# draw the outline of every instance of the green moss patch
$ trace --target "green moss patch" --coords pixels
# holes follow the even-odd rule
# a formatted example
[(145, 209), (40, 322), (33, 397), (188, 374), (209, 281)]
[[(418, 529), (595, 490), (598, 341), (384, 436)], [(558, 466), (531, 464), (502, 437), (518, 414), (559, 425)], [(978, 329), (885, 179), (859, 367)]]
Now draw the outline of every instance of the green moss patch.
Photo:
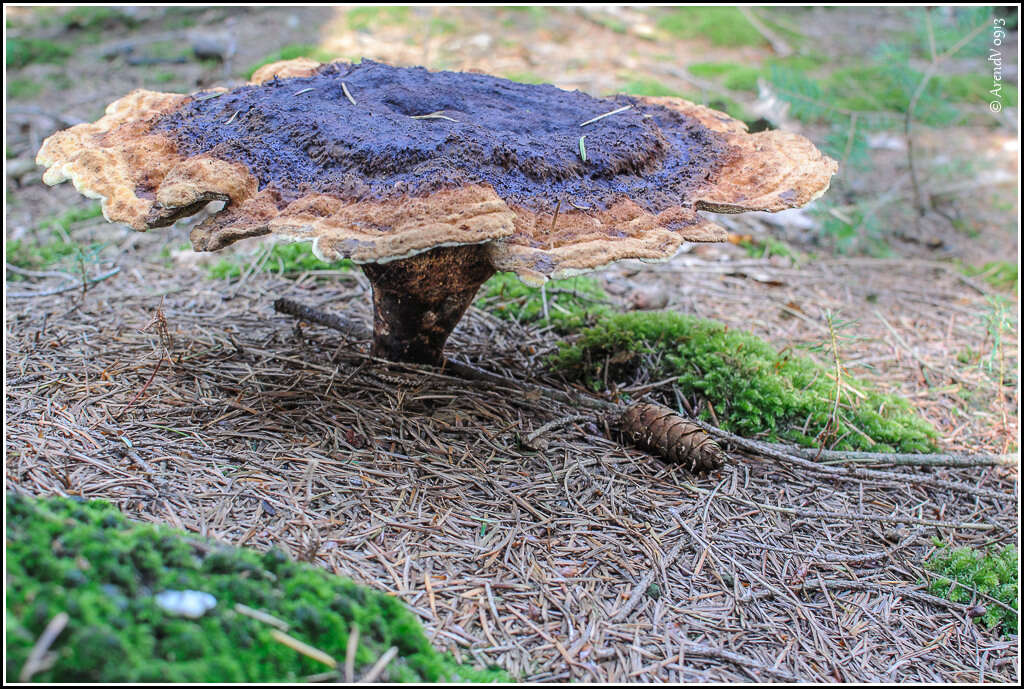
[[(596, 318), (609, 312), (608, 298), (596, 279), (585, 277), (548, 281), (543, 290), (523, 284), (513, 273), (499, 273), (486, 282), (481, 289), (475, 306), (487, 310), (502, 319), (541, 326), (551, 325), (557, 330), (564, 332), (595, 322)], [(546, 298), (547, 316), (544, 312)]]
[[(336, 270), (350, 270), (354, 264), (348, 259), (330, 263), (319, 260), (312, 252), (311, 244), (306, 242), (282, 243), (273, 245), (266, 260), (261, 262), (261, 271), (288, 276), (317, 271)], [(249, 268), (253, 258), (234, 257), (221, 260), (209, 268), (209, 276), (215, 279), (233, 279), (242, 276)]]
[(75, 49), (71, 45), (43, 39), (12, 37), (8, 37), (6, 51), (6, 67), (15, 69), (36, 63), (63, 64), (73, 53)]
[(633, 95), (660, 97), (666, 96), (677, 97), (685, 97), (683, 93), (655, 79), (639, 77), (628, 79), (628, 81), (622, 85), (622, 92)]
[(541, 84), (550, 83), (550, 79), (533, 72), (525, 71), (527, 72), (517, 72), (506, 74), (504, 78), (521, 83), (532, 84)]
[(1019, 288), (1019, 268), (1017, 264), (1006, 261), (993, 261), (979, 266), (961, 265), (961, 270), (966, 276), (980, 278), (993, 287), (1002, 290), (1016, 292)]
[(724, 6), (704, 7), (693, 6), (676, 8), (660, 17), (657, 22), (657, 27), (673, 37), (684, 39), (707, 38), (713, 45), (726, 46), (753, 46), (765, 44), (765, 39), (737, 8)]
[(346, 20), (350, 29), (361, 31), (365, 31), (385, 25), (403, 24), (409, 21), (411, 8), (407, 6), (379, 6), (377, 7), (359, 7), (349, 10), (346, 15)]
[[(35, 229), (34, 237), (8, 241), (5, 247), (6, 261), (12, 265), (31, 270), (40, 270), (64, 262), (73, 257), (85, 260), (88, 255), (96, 254), (102, 249), (102, 245), (96, 244), (84, 246), (72, 240), (68, 234), (75, 224), (103, 216), (100, 204), (93, 203), (85, 206), (75, 207), (40, 223)], [(20, 276), (12, 274), (10, 280), (19, 280)]]
[[(41, 682), (260, 682), (295, 681), (329, 671), (329, 667), (274, 639), (274, 626), (239, 612), (238, 604), (272, 615), (288, 625), (286, 634), (331, 656), (343, 667), (349, 633), (358, 628), (357, 678), (393, 646), (399, 651), (382, 678), (391, 681), (508, 681), (508, 675), (497, 669), (479, 670), (461, 665), (432, 648), (417, 619), (396, 599), (304, 563), (293, 562), (276, 549), (265, 553), (231, 548), (165, 527), (131, 522), (108, 503), (52, 499), (45, 500), (7, 495), (7, 569), (7, 675), (17, 678), (38, 638), (51, 620), (66, 612), (68, 623), (48, 649), (54, 662), (31, 678)], [(154, 600), (160, 591), (204, 591), (216, 599), (215, 607), (193, 620), (164, 611)]]
[(740, 240), (740, 246), (744, 248), (748, 256), (755, 258), (767, 258), (773, 256), (778, 256), (791, 259), (796, 265), (806, 261), (809, 257), (783, 241), (778, 240), (770, 236)]
[(47, 227), (67, 233), (73, 224), (97, 218), (102, 217), (102, 206), (98, 203), (91, 203), (84, 206), (76, 207), (70, 209), (42, 223), (41, 227)]
[(304, 57), (321, 62), (330, 62), (340, 56), (324, 50), (313, 44), (289, 44), (269, 54), (249, 67), (245, 72), (245, 78), (249, 80), (257, 69), (271, 63), (286, 60), (290, 60)]
[(605, 381), (627, 385), (642, 370), (648, 380), (659, 380), (674, 376), (680, 393), (698, 398), (704, 418), (711, 419), (705, 403), (711, 403), (721, 427), (746, 436), (789, 441), (813, 447), (827, 437), (831, 448), (845, 450), (920, 452), (934, 451), (937, 432), (904, 400), (874, 391), (866, 384), (843, 376), (837, 412), (833, 420), (836, 391), (831, 371), (809, 358), (778, 350), (756, 336), (732, 330), (720, 323), (673, 312), (638, 312), (606, 316), (571, 344), (562, 344), (551, 365), (599, 390)]
[(126, 13), (114, 7), (91, 6), (78, 6), (61, 15), (60, 22), (69, 29), (97, 34), (96, 39), (102, 38), (99, 33), (103, 31), (137, 27), (139, 23), (137, 19)]
[[(76, 255), (79, 249), (77, 244), (58, 239), (42, 243), (38, 243), (20, 239), (7, 242), (5, 248), (6, 262), (14, 266), (29, 270), (40, 270), (61, 262)], [(21, 276), (13, 274), (7, 279), (14, 280), (21, 280)]]
[[(925, 563), (925, 568), (934, 574), (928, 589), (931, 593), (959, 603), (973, 602), (984, 607), (986, 611), (975, 620), (992, 630), (1001, 630), (1003, 634), (1009, 635), (1018, 633), (1018, 593), (1019, 589), (1018, 552), (1014, 546), (1006, 546), (999, 550), (993, 549), (983, 552), (966, 547), (952, 548), (937, 541), (939, 548)], [(999, 604), (976, 595), (975, 591), (1003, 604)]]
[(727, 62), (722, 63), (716, 62), (695, 63), (687, 67), (688, 71), (695, 76), (705, 78), (720, 78), (724, 87), (733, 90), (757, 92), (758, 88), (757, 82), (759, 77), (763, 75), (763, 71), (756, 67)]
[(661, 97), (662, 96), (681, 97), (695, 103), (702, 104), (725, 113), (734, 118), (749, 123), (753, 118), (742, 104), (733, 99), (719, 93), (707, 94), (680, 91), (667, 84), (656, 79), (626, 74), (619, 75), (624, 81), (621, 87), (621, 92), (632, 95)]
[(43, 85), (38, 80), (30, 79), (10, 79), (7, 83), (7, 92), (8, 98), (12, 100), (29, 99), (39, 95), (43, 89)]

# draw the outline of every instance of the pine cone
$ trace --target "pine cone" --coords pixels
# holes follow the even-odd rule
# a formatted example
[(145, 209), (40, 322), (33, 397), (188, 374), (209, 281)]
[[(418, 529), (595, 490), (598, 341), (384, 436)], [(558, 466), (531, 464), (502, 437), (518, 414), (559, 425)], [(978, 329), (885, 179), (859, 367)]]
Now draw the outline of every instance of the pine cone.
[(668, 407), (649, 403), (636, 403), (627, 408), (617, 422), (622, 431), (633, 443), (657, 456), (673, 462), (682, 463), (695, 473), (721, 468), (729, 458), (708, 433), (698, 426), (688, 421)]

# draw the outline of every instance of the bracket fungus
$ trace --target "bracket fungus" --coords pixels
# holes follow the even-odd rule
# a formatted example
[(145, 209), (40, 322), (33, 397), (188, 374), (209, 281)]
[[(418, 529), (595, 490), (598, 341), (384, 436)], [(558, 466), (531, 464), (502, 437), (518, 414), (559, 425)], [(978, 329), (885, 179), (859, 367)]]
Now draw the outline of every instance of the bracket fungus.
[(49, 185), (70, 179), (84, 195), (101, 199), (105, 218), (141, 230), (166, 226), (218, 199), (227, 205), (192, 229), (194, 249), (215, 251), (243, 238), (269, 234), (295, 241), (312, 241), (314, 254), (326, 262), (348, 257), (360, 265), (372, 284), (375, 315), (373, 353), (390, 359), (435, 364), (443, 361), (443, 345), (483, 282), (497, 271), (511, 271), (532, 285), (592, 270), (622, 259), (667, 260), (686, 242), (723, 241), (727, 233), (697, 212), (777, 211), (804, 205), (825, 192), (837, 165), (801, 136), (777, 130), (749, 134), (743, 124), (719, 112), (676, 98), (628, 97), (597, 98), (547, 85), (528, 85), (477, 73), (433, 72), (372, 62), (322, 64), (303, 58), (263, 66), (246, 86), (184, 95), (137, 90), (111, 104), (101, 119), (56, 133), (44, 142), (37, 157)]

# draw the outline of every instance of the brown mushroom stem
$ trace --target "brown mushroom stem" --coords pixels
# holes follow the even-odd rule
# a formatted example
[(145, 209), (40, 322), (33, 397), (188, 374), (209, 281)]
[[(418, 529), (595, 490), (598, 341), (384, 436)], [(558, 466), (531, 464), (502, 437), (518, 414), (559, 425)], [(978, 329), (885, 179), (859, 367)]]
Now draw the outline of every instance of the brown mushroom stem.
[(373, 355), (395, 361), (440, 365), (443, 361), (444, 344), (472, 301), (482, 283), (494, 274), (495, 270), (482, 244), (436, 248), (409, 258), (383, 263), (364, 264), (362, 268), (373, 286), (374, 324)]

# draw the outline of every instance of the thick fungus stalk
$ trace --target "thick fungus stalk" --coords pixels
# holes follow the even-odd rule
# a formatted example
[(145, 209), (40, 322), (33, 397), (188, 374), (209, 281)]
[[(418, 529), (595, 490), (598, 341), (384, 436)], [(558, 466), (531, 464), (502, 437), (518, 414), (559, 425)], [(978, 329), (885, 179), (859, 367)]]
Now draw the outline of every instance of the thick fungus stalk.
[(477, 245), (438, 248), (409, 258), (383, 263), (371, 263), (362, 266), (373, 287), (374, 325), (372, 355), (390, 360), (439, 365), (443, 360), (443, 348), (449, 336), (473, 300), (480, 286), (495, 272), (484, 247)]

